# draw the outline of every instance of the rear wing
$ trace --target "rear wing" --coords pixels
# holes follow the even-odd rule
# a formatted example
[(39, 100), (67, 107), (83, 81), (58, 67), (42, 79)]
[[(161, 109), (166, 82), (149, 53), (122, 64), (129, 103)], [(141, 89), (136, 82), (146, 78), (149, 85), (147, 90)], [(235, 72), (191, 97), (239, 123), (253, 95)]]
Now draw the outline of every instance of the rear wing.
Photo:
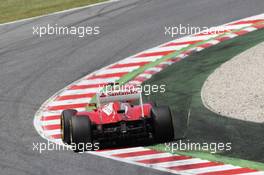
[(111, 84), (110, 88), (106, 88), (106, 90), (102, 92), (96, 93), (96, 99), (98, 107), (99, 107), (103, 104), (109, 103), (117, 101), (121, 102), (125, 102), (138, 101), (138, 103), (141, 107), (142, 115), (142, 118), (144, 114), (143, 110), (143, 106), (142, 93), (136, 89), (132, 86), (123, 86), (126, 88), (117, 89), (112, 87), (114, 86)]
[(125, 102), (129, 101), (140, 100), (141, 96), (141, 94), (140, 92), (132, 91), (111, 91), (113, 92), (101, 93), (97, 93), (97, 98), (98, 102), (103, 103), (108, 103), (116, 101)]

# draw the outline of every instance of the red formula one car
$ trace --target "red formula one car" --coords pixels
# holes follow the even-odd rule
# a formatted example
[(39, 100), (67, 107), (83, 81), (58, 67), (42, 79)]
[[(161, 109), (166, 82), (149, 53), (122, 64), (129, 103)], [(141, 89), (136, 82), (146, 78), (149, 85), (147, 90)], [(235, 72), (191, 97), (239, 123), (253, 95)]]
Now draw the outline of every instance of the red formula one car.
[(159, 142), (165, 140), (172, 139), (174, 134), (171, 112), (168, 106), (161, 106), (159, 107), (151, 103), (147, 103), (143, 104), (142, 100), (142, 96), (140, 92), (134, 90), (116, 91), (115, 90), (105, 93), (96, 93), (97, 103), (90, 103), (88, 106), (93, 108), (93, 109), (81, 112), (72, 109), (64, 110), (61, 115), (61, 122), (62, 138), (63, 142), (69, 145), (83, 143), (92, 143), (96, 142), (101, 144), (105, 142), (114, 143), (117, 141), (128, 141), (126, 140), (134, 141), (138, 138), (152, 139)]

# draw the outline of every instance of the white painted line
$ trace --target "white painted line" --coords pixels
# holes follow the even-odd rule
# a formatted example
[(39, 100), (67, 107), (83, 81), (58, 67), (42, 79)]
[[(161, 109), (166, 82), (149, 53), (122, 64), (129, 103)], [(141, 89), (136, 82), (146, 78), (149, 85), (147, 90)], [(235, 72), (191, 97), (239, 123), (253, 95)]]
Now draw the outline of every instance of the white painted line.
[(97, 3), (84, 6), (80, 7), (78, 7), (74, 8), (61, 11), (51, 13), (43, 15), (32, 17), (24, 19), (14, 21), (0, 24), (0, 28), (2, 26), (9, 25), (22, 22), (26, 22), (27, 21), (36, 19), (50, 16), (60, 14), (69, 12), (74, 11), (75, 11), (83, 9), (92, 7), (101, 5), (110, 3), (119, 1), (121, 0), (109, 0), (109, 1)]

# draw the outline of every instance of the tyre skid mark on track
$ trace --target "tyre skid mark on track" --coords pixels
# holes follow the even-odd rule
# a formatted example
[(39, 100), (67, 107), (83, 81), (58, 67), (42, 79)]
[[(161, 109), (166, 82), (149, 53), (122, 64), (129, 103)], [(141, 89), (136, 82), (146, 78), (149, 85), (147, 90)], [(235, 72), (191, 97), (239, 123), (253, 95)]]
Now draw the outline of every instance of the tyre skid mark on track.
[[(154, 75), (170, 65), (180, 61), (190, 55), (229, 39), (246, 34), (253, 31), (264, 28), (264, 14), (225, 24), (231, 31), (224, 34), (216, 34), (210, 33), (206, 35), (199, 34), (174, 40), (156, 47), (142, 52), (112, 64), (82, 78), (57, 93), (42, 105), (40, 109), (36, 114), (34, 120), (34, 125), (39, 134), (44, 138), (56, 143), (62, 144), (60, 126), (60, 114), (62, 110), (69, 108), (74, 108), (79, 111), (85, 110), (85, 106), (89, 103), (89, 99), (92, 99), (96, 92), (102, 89), (102, 85), (119, 80), (124, 76), (144, 66), (159, 60), (168, 55), (178, 51), (179, 55), (164, 60), (158, 64), (145, 70), (126, 83), (129, 84), (140, 84), (149, 79)], [(142, 147), (137, 147), (133, 148), (127, 148), (111, 150), (105, 150), (88, 153), (116, 160), (138, 165), (172, 173), (183, 174), (197, 174), (201, 175), (222, 174), (240, 174), (249, 175), (260, 174), (264, 175), (264, 172), (232, 165), (226, 165), (222, 163), (208, 161), (196, 158), (157, 151)], [(183, 47), (188, 49), (183, 51)], [(194, 45), (194, 47), (188, 48)]]

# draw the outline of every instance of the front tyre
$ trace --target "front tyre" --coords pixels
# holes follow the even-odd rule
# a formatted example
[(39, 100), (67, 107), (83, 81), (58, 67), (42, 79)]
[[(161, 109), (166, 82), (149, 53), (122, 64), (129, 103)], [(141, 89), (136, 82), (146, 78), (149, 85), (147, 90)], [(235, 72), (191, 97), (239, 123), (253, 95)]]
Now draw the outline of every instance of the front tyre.
[(69, 145), (71, 144), (70, 137), (70, 121), (73, 116), (76, 115), (77, 111), (72, 109), (67, 109), (69, 110), (64, 110), (61, 115), (61, 126), (62, 140), (63, 142)]
[(161, 107), (154, 106), (152, 109), (151, 114), (153, 121), (154, 137), (157, 142), (166, 141), (173, 139), (174, 133), (173, 125), (172, 120), (171, 112), (169, 107), (167, 106), (159, 106)]

